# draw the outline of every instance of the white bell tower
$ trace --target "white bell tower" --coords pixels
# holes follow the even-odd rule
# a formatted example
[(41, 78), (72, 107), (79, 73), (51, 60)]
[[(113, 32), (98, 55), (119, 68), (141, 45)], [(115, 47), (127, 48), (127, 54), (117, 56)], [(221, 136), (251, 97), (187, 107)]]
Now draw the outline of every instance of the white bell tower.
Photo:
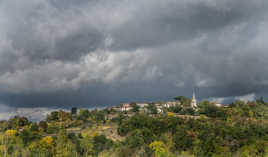
[(197, 101), (195, 97), (195, 92), (193, 92), (193, 95), (191, 103), (191, 107), (193, 108), (197, 108)]

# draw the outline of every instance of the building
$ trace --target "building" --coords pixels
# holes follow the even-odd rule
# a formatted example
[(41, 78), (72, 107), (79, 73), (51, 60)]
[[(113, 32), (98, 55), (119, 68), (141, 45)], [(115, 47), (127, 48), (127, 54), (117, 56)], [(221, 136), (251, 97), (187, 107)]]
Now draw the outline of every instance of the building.
[(129, 104), (122, 104), (121, 109), (121, 111), (130, 111), (132, 108), (133, 107)]
[(157, 110), (158, 113), (162, 113), (163, 111), (163, 106), (160, 104), (155, 104), (155, 106)]
[(193, 108), (197, 108), (198, 106), (197, 105), (197, 101), (195, 97), (195, 93), (193, 91), (193, 96), (191, 102), (191, 107)]
[(163, 107), (164, 107), (168, 108), (173, 107), (177, 105), (180, 105), (180, 102), (176, 101), (168, 101), (170, 102), (163, 103)]
[(140, 108), (144, 108), (148, 106), (150, 104), (146, 103), (137, 103), (137, 104)]
[(215, 106), (220, 107), (222, 107), (222, 104), (218, 103), (215, 103)]
[(215, 106), (220, 107), (230, 107), (228, 106), (230, 105), (226, 104), (215, 103)]
[(130, 104), (126, 103), (125, 104), (121, 104), (117, 106), (112, 107), (108, 108), (111, 110), (120, 111), (124, 112), (122, 111), (129, 111), (133, 108), (132, 107)]

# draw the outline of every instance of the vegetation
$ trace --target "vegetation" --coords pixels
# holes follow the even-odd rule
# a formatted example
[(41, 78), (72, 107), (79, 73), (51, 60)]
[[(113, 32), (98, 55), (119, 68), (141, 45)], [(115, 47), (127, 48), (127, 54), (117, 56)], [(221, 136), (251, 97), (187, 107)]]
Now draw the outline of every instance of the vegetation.
[(47, 116), (47, 119), (38, 123), (28, 121), (28, 118), (16, 116), (7, 121), (0, 121), (0, 157), (95, 157), (99, 156), (106, 157), (209, 157), (268, 157), (268, 105), (262, 97), (253, 102), (245, 102), (237, 100), (229, 105), (229, 107), (218, 107), (207, 100), (200, 102), (199, 109), (195, 110), (191, 109), (188, 104), (189, 100), (184, 97), (177, 97), (176, 99), (182, 101), (181, 104), (164, 109), (164, 112), (158, 113), (155, 103), (148, 104), (147, 112), (141, 112), (139, 106), (135, 103), (130, 103), (133, 109), (126, 112), (116, 111), (112, 109), (96, 110), (78, 109), (72, 108), (70, 112), (60, 111), (56, 111)]

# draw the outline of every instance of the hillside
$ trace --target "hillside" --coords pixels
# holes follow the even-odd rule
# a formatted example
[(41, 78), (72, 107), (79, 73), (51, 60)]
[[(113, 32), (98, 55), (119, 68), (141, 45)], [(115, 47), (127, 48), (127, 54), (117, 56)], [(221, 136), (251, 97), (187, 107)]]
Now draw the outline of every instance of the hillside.
[[(7, 157), (92, 157), (90, 156), (111, 157), (268, 157), (268, 104), (261, 100), (250, 102), (235, 101), (227, 107), (218, 107), (211, 102), (207, 101), (200, 102), (199, 107), (194, 109), (189, 106), (189, 101), (185, 100), (172, 106), (159, 105), (156, 103), (152, 103), (144, 108), (139, 107), (136, 103), (130, 103), (131, 110), (118, 110), (122, 105), (101, 110), (96, 110), (90, 111), (86, 109), (81, 109), (73, 108), (70, 112), (64, 111), (53, 111), (45, 120), (38, 123), (30, 122), (27, 118), (17, 116), (8, 120), (0, 122), (0, 156)], [(156, 110), (161, 106), (161, 112)]]

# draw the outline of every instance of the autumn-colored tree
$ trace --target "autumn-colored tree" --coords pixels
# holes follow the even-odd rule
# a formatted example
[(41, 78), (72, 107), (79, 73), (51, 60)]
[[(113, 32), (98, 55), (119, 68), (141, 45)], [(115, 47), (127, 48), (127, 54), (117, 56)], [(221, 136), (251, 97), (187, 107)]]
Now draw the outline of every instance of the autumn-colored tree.
[(39, 123), (39, 127), (43, 129), (43, 131), (46, 131), (48, 127), (48, 125), (46, 121), (40, 121)]
[(69, 140), (67, 135), (66, 130), (62, 129), (61, 129), (58, 134), (57, 137), (56, 149), (56, 153), (55, 156), (58, 157), (74, 157), (78, 156), (78, 153), (77, 153), (75, 145)]
[(53, 152), (54, 142), (53, 138), (49, 136), (45, 136), (47, 137), (42, 138), (40, 142), (40, 146), (42, 150), (42, 151), (46, 151), (52, 153)]
[(149, 146), (154, 152), (155, 156), (158, 157), (175, 157), (175, 155), (173, 153), (169, 152), (169, 151), (164, 143), (160, 141), (156, 141), (152, 142)]

